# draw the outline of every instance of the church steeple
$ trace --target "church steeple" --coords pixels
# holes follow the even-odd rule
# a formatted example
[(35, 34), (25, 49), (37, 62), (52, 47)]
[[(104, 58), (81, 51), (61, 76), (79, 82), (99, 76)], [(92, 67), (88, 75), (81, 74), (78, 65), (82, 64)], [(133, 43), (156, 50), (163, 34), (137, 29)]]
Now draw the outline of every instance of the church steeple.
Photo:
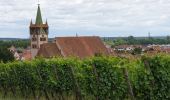
[(40, 4), (38, 4), (38, 8), (37, 13), (36, 20), (35, 24), (38, 25), (43, 24), (41, 13)]
[(30, 32), (31, 48), (31, 54), (33, 59), (36, 55), (37, 55), (38, 51), (39, 50), (41, 45), (45, 43), (48, 43), (48, 32), (49, 32), (48, 30), (49, 26), (48, 28), (48, 23), (46, 22), (47, 23), (43, 23), (41, 12), (40, 6), (38, 3), (38, 6), (36, 18), (35, 25), (34, 22), (33, 24), (31, 20), (30, 25)]

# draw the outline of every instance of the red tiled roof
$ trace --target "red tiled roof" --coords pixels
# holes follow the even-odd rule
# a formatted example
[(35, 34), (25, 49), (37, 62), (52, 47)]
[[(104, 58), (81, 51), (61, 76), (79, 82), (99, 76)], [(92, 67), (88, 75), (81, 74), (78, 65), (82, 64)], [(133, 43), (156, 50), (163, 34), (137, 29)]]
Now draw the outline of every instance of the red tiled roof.
[(67, 57), (68, 56), (74, 56), (78, 57), (83, 58), (91, 56), (93, 56), (98, 53), (107, 54), (108, 54), (108, 50), (107, 49), (99, 37), (94, 37), (95, 36), (91, 37), (57, 37), (56, 39), (56, 43), (59, 48), (60, 48), (63, 53), (63, 56)]
[(31, 60), (32, 59), (31, 55), (31, 51), (29, 50), (24, 50), (22, 54), (22, 57), (26, 60)]
[(161, 48), (161, 51), (168, 53), (170, 53), (170, 48)]
[(37, 56), (42, 56), (47, 58), (57, 56), (61, 56), (61, 53), (56, 44), (57, 43), (44, 43), (46, 44), (42, 44), (39, 51), (38, 52)]
[(99, 37), (57, 37), (56, 39), (56, 43), (50, 43), (42, 44), (39, 51), (38, 50), (38, 54), (37, 56), (49, 57), (58, 56), (62, 56), (66, 57), (71, 56), (83, 58), (93, 56), (96, 54), (102, 53), (100, 54), (107, 54), (105, 55), (109, 54), (108, 50), (107, 49)]

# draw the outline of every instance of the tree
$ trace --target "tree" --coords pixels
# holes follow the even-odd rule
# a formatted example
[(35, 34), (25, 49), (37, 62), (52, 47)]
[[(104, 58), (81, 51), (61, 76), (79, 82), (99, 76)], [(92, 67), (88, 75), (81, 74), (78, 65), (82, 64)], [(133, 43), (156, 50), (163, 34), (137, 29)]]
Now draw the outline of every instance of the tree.
[(167, 36), (166, 39), (169, 40), (170, 40), (170, 36)]
[(112, 42), (114, 42), (114, 46), (123, 45), (123, 44), (127, 44), (127, 43), (124, 39), (120, 38), (117, 39)]
[(132, 36), (128, 36), (130, 37), (127, 37), (127, 41), (129, 45), (132, 44), (137, 44), (138, 41)]
[(0, 47), (4, 47), (7, 48), (11, 47), (11, 45), (15, 46), (17, 48), (27, 48), (28, 47), (30, 43), (29, 40), (9, 40), (7, 41), (0, 41)]
[(129, 35), (128, 40), (134, 40), (135, 39), (134, 36), (130, 36)]
[(8, 62), (13, 61), (15, 60), (14, 55), (6, 48), (0, 48), (0, 61), (4, 62), (4, 63)]
[(133, 55), (140, 54), (142, 53), (142, 49), (140, 48), (135, 48), (132, 52)]

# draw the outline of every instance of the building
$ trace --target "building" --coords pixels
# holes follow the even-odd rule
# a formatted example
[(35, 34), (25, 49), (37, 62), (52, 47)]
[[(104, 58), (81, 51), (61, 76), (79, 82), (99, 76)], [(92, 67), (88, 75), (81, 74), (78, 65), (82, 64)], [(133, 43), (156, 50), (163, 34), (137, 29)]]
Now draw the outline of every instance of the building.
[(31, 54), (31, 50), (30, 49), (27, 49), (23, 50), (22, 54), (20, 56), (20, 60), (31, 60), (32, 58)]
[(9, 48), (8, 49), (13, 55), (16, 60), (20, 60), (20, 56), (18, 52), (17, 53), (17, 49), (13, 46), (12, 46)]
[(54, 43), (48, 43), (48, 26), (47, 21), (45, 24), (43, 23), (41, 14), (40, 5), (38, 5), (38, 9), (36, 19), (36, 21), (34, 25), (31, 20), (30, 26), (30, 30), (31, 48), (31, 54), (32, 58), (37, 57), (35, 56), (40, 56), (48, 58), (53, 57), (59, 56), (62, 57), (67, 57), (72, 56), (82, 58), (94, 56), (98, 54), (104, 54), (108, 55), (109, 54), (108, 50), (100, 38), (101, 37), (93, 36), (85, 36), (77, 37), (79, 36), (71, 37), (56, 37), (53, 42)]
[(55, 39), (54, 43), (48, 43), (42, 44), (40, 49), (38, 53), (38, 56), (42, 56), (47, 58), (52, 57), (58, 56), (65, 57), (73, 56), (75, 57), (84, 58), (94, 56), (98, 54), (101, 54), (108, 55), (109, 53), (108, 49), (105, 46), (99, 37), (95, 36), (83, 36), (81, 37), (59, 37), (55, 38)]
[(49, 33), (48, 29), (48, 25), (47, 20), (45, 24), (43, 22), (41, 14), (40, 5), (38, 5), (38, 7), (36, 19), (36, 20), (34, 24), (33, 23), (31, 19), (30, 28), (30, 32), (31, 48), (31, 55), (33, 59), (37, 54), (39, 49), (40, 49), (40, 45), (46, 43), (48, 43), (48, 33)]
[(117, 46), (113, 49), (116, 51), (130, 51), (134, 50), (134, 46), (132, 45), (121, 45)]
[(31, 60), (31, 58), (32, 60), (31, 51), (28, 47), (28, 49), (24, 49), (16, 48), (13, 46), (12, 46), (9, 48), (8, 49), (13, 55), (16, 61), (17, 59), (18, 61), (25, 60)]

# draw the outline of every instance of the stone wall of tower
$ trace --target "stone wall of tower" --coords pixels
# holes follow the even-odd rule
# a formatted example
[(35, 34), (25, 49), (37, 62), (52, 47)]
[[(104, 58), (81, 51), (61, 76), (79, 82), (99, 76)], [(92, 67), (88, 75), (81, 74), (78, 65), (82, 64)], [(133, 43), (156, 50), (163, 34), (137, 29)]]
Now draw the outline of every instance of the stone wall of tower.
[[(33, 35), (35, 34), (31, 35), (30, 36), (32, 46), (33, 44), (38, 46), (36, 47), (39, 48), (40, 48), (40, 45), (46, 43), (48, 43), (48, 36), (49, 35), (45, 34)], [(35, 41), (35, 39), (36, 39), (36, 40)], [(44, 41), (44, 39), (45, 39), (45, 40)]]
[[(44, 25), (46, 27), (41, 27), (41, 28), (34, 24), (33, 23), (30, 27), (30, 36), (31, 46), (31, 50), (32, 58), (33, 58), (37, 55), (38, 51), (40, 48), (41, 44), (48, 43), (48, 27)], [(44, 29), (43, 33), (41, 33), (41, 29)]]

